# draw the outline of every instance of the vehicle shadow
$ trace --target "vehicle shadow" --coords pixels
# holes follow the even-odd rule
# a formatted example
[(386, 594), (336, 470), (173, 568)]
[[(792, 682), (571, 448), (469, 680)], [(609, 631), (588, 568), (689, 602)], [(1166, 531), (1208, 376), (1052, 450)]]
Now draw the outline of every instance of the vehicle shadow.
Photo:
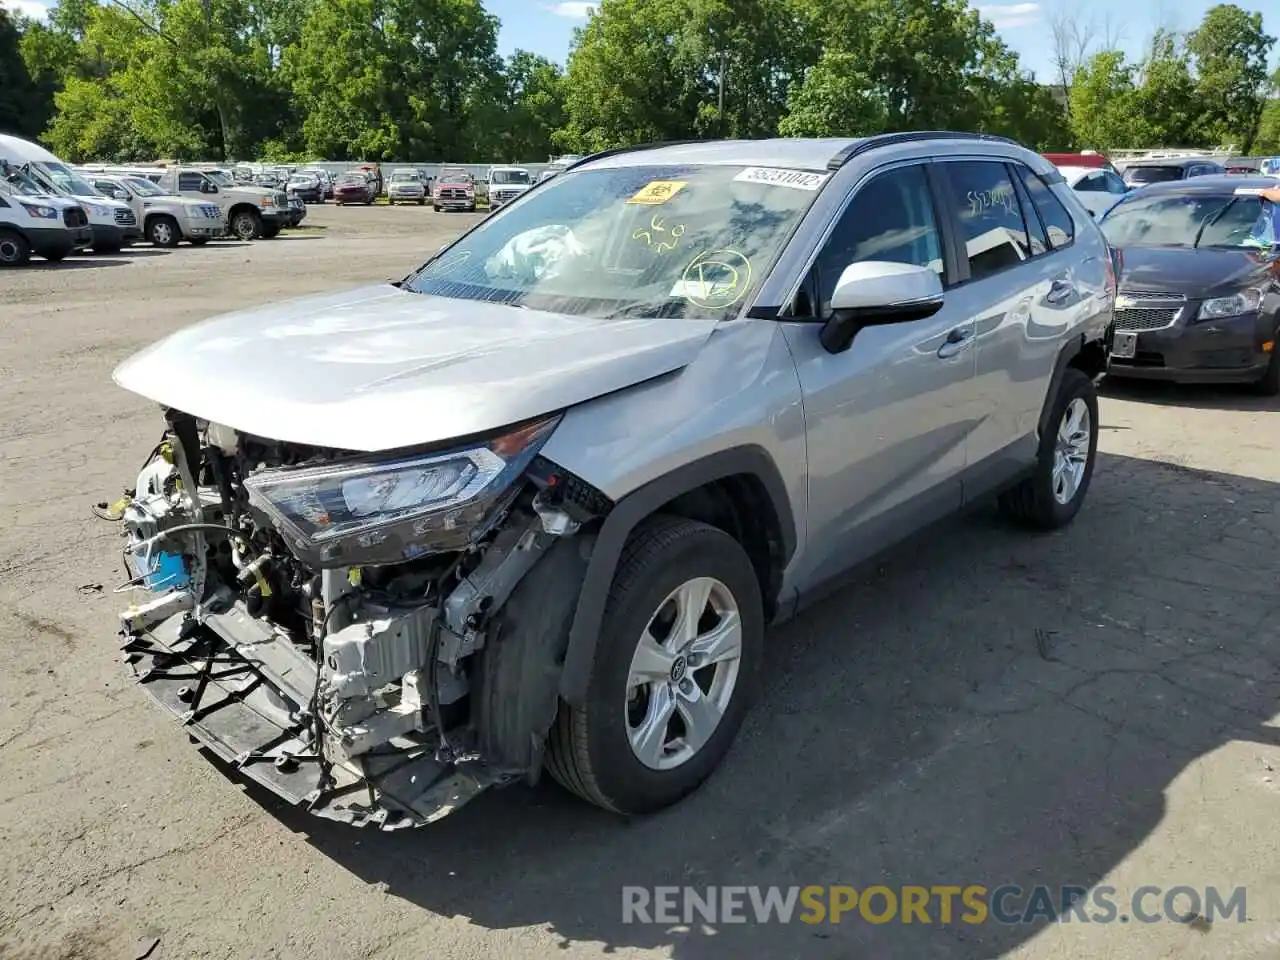
[(36, 271), (52, 271), (68, 269), (84, 269), (128, 266), (130, 259), (116, 259), (121, 255), (103, 256), (97, 256), (89, 255), (81, 257), (70, 257), (56, 262), (39, 259), (33, 259), (21, 269)]
[(1225, 384), (1219, 385), (1195, 384), (1181, 384), (1153, 381), (1107, 377), (1102, 382), (1101, 391), (1104, 396), (1143, 403), (1203, 409), (1262, 411), (1280, 409), (1280, 398), (1264, 396), (1251, 391), (1248, 385)]
[(586, 940), (614, 949), (655, 948), (674, 958), (986, 958), (1002, 954), (1039, 933), (1046, 923), (971, 926), (953, 922), (872, 925), (852, 916), (839, 925), (737, 923), (707, 930), (622, 922), (623, 886), (645, 886), (950, 884), (1092, 886), (1145, 842), (1166, 812), (1165, 789), (1194, 761), (1233, 739), (1277, 745), (1280, 731), (1266, 726), (1280, 694), (1280, 639), (1273, 627), (1280, 570), (1280, 518), (1276, 484), (1101, 454), (1089, 502), (1069, 531), (1029, 537), (996, 520), (990, 509), (949, 522), (882, 559), (843, 590), (771, 635), (761, 697), (725, 764), (703, 789), (663, 814), (627, 822), (578, 801), (551, 784), (491, 793), (427, 829), (382, 834), (334, 825), (250, 792), (330, 859), (396, 898), (491, 930), (547, 927), (567, 945)]

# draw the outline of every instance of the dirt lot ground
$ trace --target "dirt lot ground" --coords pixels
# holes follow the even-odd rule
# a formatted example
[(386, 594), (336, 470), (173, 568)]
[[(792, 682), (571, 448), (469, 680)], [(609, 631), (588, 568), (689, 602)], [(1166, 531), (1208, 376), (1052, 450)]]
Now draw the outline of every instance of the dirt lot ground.
[[(726, 765), (705, 789), (673, 811), (628, 825), (568, 797), (552, 785), (489, 794), (429, 830), (383, 835), (318, 822), (226, 779), (125, 677), (114, 635), (121, 567), (117, 532), (88, 511), (131, 482), (159, 427), (155, 410), (113, 386), (109, 372), (123, 356), (179, 326), (228, 309), (404, 273), (471, 219), (412, 208), (339, 209), (311, 208), (310, 229), (266, 243), (131, 252), (0, 274), (0, 630), (0, 957), (15, 960), (134, 958), (159, 938), (152, 958), (395, 960), (500, 957), (853, 958), (1256, 958), (1280, 956), (1280, 706), (1280, 408), (1233, 391), (1111, 387), (1103, 403), (1102, 451), (1088, 505), (1069, 532), (1035, 539), (1005, 528), (986, 513), (956, 521), (888, 558), (862, 580), (771, 637), (765, 693)], [(1248, 922), (996, 924), (723, 925), (717, 932), (621, 923), (623, 885), (829, 884), (1114, 885), (1121, 901), (1142, 885), (1246, 886)]]

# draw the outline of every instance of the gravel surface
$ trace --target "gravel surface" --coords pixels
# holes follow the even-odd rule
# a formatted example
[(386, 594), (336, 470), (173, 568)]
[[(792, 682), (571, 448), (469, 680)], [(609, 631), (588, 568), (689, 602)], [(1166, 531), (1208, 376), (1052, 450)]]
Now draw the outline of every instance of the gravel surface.
[[(763, 696), (723, 769), (695, 797), (659, 816), (624, 824), (551, 786), (490, 793), (430, 829), (382, 836), (313, 820), (225, 777), (126, 678), (114, 637), (121, 567), (116, 529), (89, 516), (92, 502), (116, 498), (157, 438), (158, 412), (112, 385), (109, 372), (121, 358), (173, 329), (226, 310), (403, 274), (474, 218), (415, 208), (340, 208), (312, 207), (307, 228), (271, 241), (84, 258), (0, 274), (0, 632), (7, 650), (0, 699), (0, 959), (91, 960), (148, 956), (165, 960), (546, 957), (805, 958), (1276, 957), (1280, 942), (1280, 754), (1276, 699), (1280, 689), (1280, 408), (1235, 391), (1110, 386), (1103, 401), (1101, 454), (1088, 503), (1070, 531), (1036, 538), (1006, 528), (987, 511), (948, 523), (874, 565), (860, 580), (771, 637)], [(1247, 886), (1249, 923), (1060, 924), (869, 924), (852, 915), (839, 925), (725, 925), (716, 930), (621, 923), (623, 885), (830, 884), (1114, 885), (1124, 897), (1142, 885)]]

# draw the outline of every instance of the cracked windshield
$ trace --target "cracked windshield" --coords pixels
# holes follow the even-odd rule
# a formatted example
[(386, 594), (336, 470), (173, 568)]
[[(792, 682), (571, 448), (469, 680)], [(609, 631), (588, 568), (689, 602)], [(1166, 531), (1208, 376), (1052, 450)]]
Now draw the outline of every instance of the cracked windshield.
[(570, 173), (548, 183), (517, 206), (490, 221), (424, 267), (408, 284), (409, 290), (452, 298), (486, 300), (527, 308), (598, 317), (731, 318), (762, 279), (827, 177), (825, 173), (723, 165), (626, 167)]

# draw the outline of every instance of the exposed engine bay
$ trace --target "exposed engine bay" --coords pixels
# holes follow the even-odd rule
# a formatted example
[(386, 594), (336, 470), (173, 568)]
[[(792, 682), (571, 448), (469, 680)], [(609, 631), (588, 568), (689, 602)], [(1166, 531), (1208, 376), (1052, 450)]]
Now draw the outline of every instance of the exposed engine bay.
[(182, 720), (194, 738), (235, 768), (285, 798), (329, 818), (390, 829), (437, 820), (489, 785), (539, 775), (538, 739), (554, 717), (554, 693), (533, 711), (533, 723), (502, 721), (511, 750), (486, 725), (492, 717), (477, 704), (479, 686), (496, 683), (483, 657), (498, 635), (504, 606), (518, 586), (559, 540), (576, 536), (612, 507), (602, 494), (536, 455), (558, 420), (546, 417), (503, 434), (437, 448), (375, 456), (265, 440), (168, 409), (168, 428), (125, 497), (108, 509), (126, 537), (125, 560), (140, 600), (121, 614), (125, 654), (143, 688)]

